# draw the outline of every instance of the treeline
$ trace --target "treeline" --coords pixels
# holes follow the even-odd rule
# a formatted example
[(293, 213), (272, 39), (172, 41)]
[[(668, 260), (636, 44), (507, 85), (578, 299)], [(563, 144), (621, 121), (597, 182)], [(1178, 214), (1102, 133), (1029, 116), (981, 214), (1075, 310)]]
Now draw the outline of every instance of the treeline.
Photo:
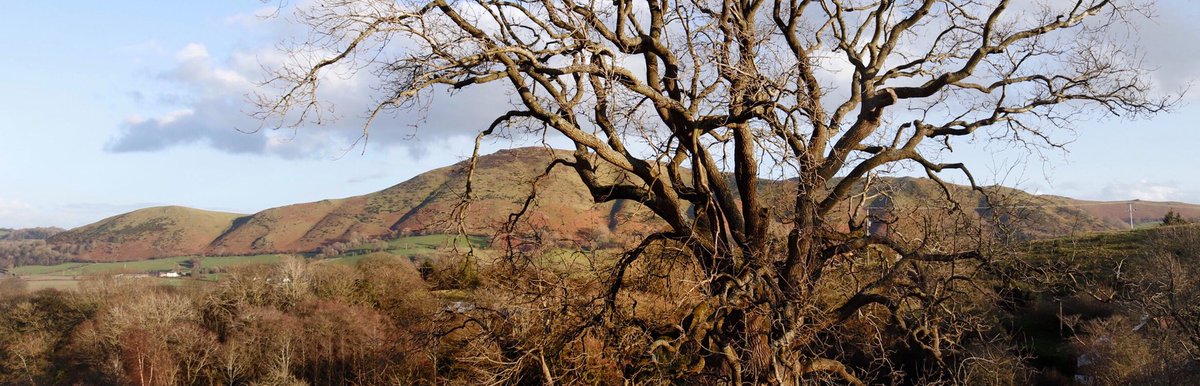
[(54, 247), (48, 244), (45, 240), (65, 230), (54, 227), (43, 227), (41, 228), (32, 228), (12, 229), (0, 228), (0, 268), (7, 268), (24, 265), (50, 265), (62, 263), (68, 261), (73, 253), (78, 253), (81, 248), (70, 246), (62, 246)]
[(14, 241), (0, 241), (0, 267), (12, 267), (26, 265), (53, 265), (71, 261), (74, 254), (79, 252), (83, 247), (71, 245), (53, 246), (40, 239), (26, 239)]
[(46, 239), (56, 234), (63, 232), (65, 229), (54, 227), (38, 227), (36, 228), (30, 228), (14, 229), (0, 228), (0, 241), (40, 240)]
[(82, 283), (79, 291), (44, 290), (28, 294), (16, 278), (0, 282), (0, 333), (0, 385), (94, 384), (99, 385), (192, 385), (413, 384), (433, 377), (438, 352), (428, 340), (438, 306), (412, 262), (382, 254), (365, 258), (356, 268), (332, 264), (309, 264), (300, 259), (236, 270), (218, 285), (178, 287), (156, 285), (145, 279), (96, 278)]
[[(630, 296), (607, 301), (597, 278), (612, 272), (587, 269), (612, 260), (591, 252), (568, 256), (545, 249), (503, 258), (442, 254), (419, 262), (385, 253), (368, 254), (355, 267), (294, 257), (277, 264), (234, 268), (217, 283), (166, 287), (148, 279), (88, 278), (78, 291), (27, 291), (19, 279), (0, 280), (0, 385), (269, 385), (598, 384), (649, 383), (698, 384), (724, 383), (706, 363), (666, 349), (657, 343), (692, 331), (685, 316), (704, 309), (693, 292), (698, 279), (686, 261), (671, 258), (666, 248), (624, 273)], [(867, 384), (1071, 385), (1198, 384), (1200, 375), (1200, 227), (1165, 227), (1138, 249), (1104, 258), (1025, 260), (1026, 269), (1000, 264), (972, 269), (969, 284), (954, 272), (914, 271), (908, 275), (927, 277), (950, 274), (956, 287), (929, 286), (920, 295), (939, 298), (938, 308), (918, 308), (919, 303), (891, 305), (909, 312), (898, 316), (881, 306), (848, 316), (856, 322), (819, 338), (830, 343), (820, 355), (837, 358)], [(808, 383), (837, 383), (833, 370), (808, 372)], [(661, 337), (643, 335), (645, 329), (663, 330)], [(898, 334), (902, 325), (913, 326), (915, 333)]]

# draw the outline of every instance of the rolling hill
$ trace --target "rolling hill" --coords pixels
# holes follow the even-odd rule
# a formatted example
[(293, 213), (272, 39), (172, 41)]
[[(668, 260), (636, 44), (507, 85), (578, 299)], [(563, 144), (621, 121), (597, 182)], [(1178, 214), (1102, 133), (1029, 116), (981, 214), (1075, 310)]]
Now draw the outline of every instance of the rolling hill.
[(104, 219), (98, 222), (59, 233), (47, 239), (48, 244), (60, 247), (65, 245), (76, 246), (78, 259), (92, 261), (116, 261), (139, 260), (154, 257), (189, 255), (203, 252), (214, 239), (233, 226), (235, 220), (243, 216), (239, 214), (209, 211), (177, 206), (165, 206), (142, 209)]
[(0, 228), (0, 242), (9, 241), (43, 240), (64, 231), (64, 229), (53, 227), (43, 227), (41, 228), (26, 228), (14, 229)]
[[(449, 221), (460, 204), (467, 179), (467, 163), (462, 163), (430, 171), (387, 189), (366, 195), (272, 208), (238, 220), (237, 225), (212, 242), (210, 251), (217, 254), (310, 251), (328, 243), (392, 237), (403, 234), (455, 233), (457, 223)], [(493, 234), (510, 214), (518, 210), (530, 193), (529, 182), (538, 177), (553, 156), (547, 149), (532, 148), (498, 152), (480, 159), (475, 174), (474, 199), (466, 211), (466, 232), (474, 234)], [(649, 216), (625, 221), (613, 214), (631, 215), (634, 211), (614, 211), (614, 203), (594, 204), (582, 183), (571, 169), (560, 168), (541, 180), (539, 197), (528, 215), (528, 226), (547, 232), (550, 239), (572, 236), (582, 228), (617, 228), (644, 229)]]
[[(401, 235), (455, 233), (457, 224), (450, 220), (462, 207), (461, 199), (467, 179), (468, 162), (435, 169), (381, 191), (358, 196), (271, 208), (249, 215), (206, 211), (181, 207), (161, 207), (138, 210), (54, 235), (47, 242), (60, 246), (74, 246), (77, 259), (91, 261), (121, 261), (194, 254), (227, 255), (308, 252), (333, 243), (393, 238)], [(570, 152), (537, 148), (519, 148), (480, 157), (474, 178), (474, 199), (464, 212), (464, 231), (473, 234), (495, 234), (511, 213), (518, 211), (531, 192), (530, 182), (538, 178), (538, 193), (519, 232), (536, 236), (542, 241), (570, 240), (582, 232), (633, 236), (660, 227), (648, 210), (633, 202), (595, 204), (579, 178), (569, 168), (558, 168), (539, 179), (552, 158), (569, 156)], [(1009, 188), (993, 187), (988, 190), (1010, 207), (1000, 216), (983, 196), (965, 187), (952, 187), (952, 192), (962, 208), (973, 208), (977, 218), (1003, 222), (1019, 216), (1024, 238), (1041, 238), (1081, 232), (1118, 229), (1128, 226), (1128, 205), (1124, 202), (1090, 202), (1055, 196), (1037, 196)], [(945, 194), (932, 180), (913, 178), (888, 178), (871, 187), (873, 192), (883, 192), (864, 206), (869, 210), (891, 209), (906, 219), (921, 217), (902, 215), (928, 210), (935, 215)], [(1139, 202), (1135, 205), (1137, 222), (1155, 221), (1172, 208), (1187, 218), (1200, 218), (1200, 206), (1180, 203)], [(788, 181), (764, 181), (764, 192), (773, 192), (780, 198), (779, 213), (786, 213), (786, 194), (795, 190)]]
[[(456, 233), (456, 224), (448, 220), (460, 205), (467, 178), (467, 162), (429, 171), (392, 187), (365, 195), (271, 208), (251, 215), (211, 212), (180, 207), (148, 208), (116, 216), (57, 235), (48, 241), (56, 245), (84, 245), (77, 259), (89, 261), (140, 260), (150, 258), (190, 254), (243, 255), (313, 251), (324, 245), (413, 234)], [(558, 168), (539, 181), (539, 196), (533, 202), (520, 231), (551, 240), (571, 238), (582, 229), (636, 233), (652, 228), (649, 212), (626, 202), (595, 204), (574, 171), (566, 168)], [(474, 234), (491, 234), (498, 230), (511, 213), (518, 211), (530, 193), (530, 182), (541, 175), (552, 157), (570, 154), (537, 147), (502, 151), (480, 158), (474, 177), (474, 199), (465, 212), (466, 232)]]

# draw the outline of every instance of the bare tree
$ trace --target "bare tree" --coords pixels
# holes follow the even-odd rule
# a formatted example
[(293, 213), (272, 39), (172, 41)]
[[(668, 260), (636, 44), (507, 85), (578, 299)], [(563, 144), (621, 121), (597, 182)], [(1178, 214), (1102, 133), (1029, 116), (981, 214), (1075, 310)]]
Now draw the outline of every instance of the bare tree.
[(1200, 361), (1200, 307), (1196, 304), (1200, 296), (1200, 286), (1197, 279), (1200, 274), (1191, 262), (1200, 257), (1200, 228), (1190, 227), (1172, 227), (1161, 229), (1149, 237), (1148, 256), (1135, 270), (1131, 278), (1122, 278), (1119, 267), (1115, 276), (1116, 281), (1122, 288), (1120, 299), (1143, 318), (1168, 326), (1179, 346), (1177, 351), (1184, 352), (1194, 361)]
[[(1148, 76), (1128, 39), (1131, 19), (1146, 15), (1146, 5), (1106, 0), (1049, 1), (967, 0), (756, 0), (596, 1), (492, 0), (456, 1), (326, 0), (300, 11), (299, 17), (313, 31), (268, 84), (278, 91), (261, 97), (261, 117), (284, 126), (324, 119), (319, 89), (327, 71), (368, 71), (379, 80), (379, 104), (370, 107), (367, 126), (376, 115), (423, 109), (435, 91), (482, 88), (510, 94), (513, 108), (482, 128), (479, 138), (508, 130), (555, 134), (571, 140), (575, 151), (547, 166), (573, 168), (597, 202), (624, 200), (642, 203), (667, 225), (612, 262), (596, 314), (579, 320), (599, 326), (607, 323), (643, 329), (647, 354), (673, 352), (690, 372), (721, 381), (790, 384), (819, 375), (855, 384), (863, 383), (819, 338), (869, 311), (891, 315), (882, 322), (936, 355), (943, 337), (929, 324), (908, 324), (900, 313), (927, 306), (932, 313), (955, 296), (950, 284), (972, 280), (949, 267), (983, 258), (979, 251), (945, 243), (905, 242), (886, 235), (866, 235), (862, 217), (851, 214), (849, 228), (835, 220), (873, 172), (901, 164), (917, 168), (939, 182), (942, 171), (959, 171), (976, 186), (965, 164), (941, 161), (958, 142), (974, 139), (1008, 140), (1029, 147), (1059, 147), (1056, 132), (1094, 114), (1135, 116), (1163, 111), (1171, 100), (1150, 98)], [(702, 273), (697, 291), (702, 295), (690, 312), (667, 329), (621, 322), (627, 271), (665, 244), (682, 254)], [(873, 280), (855, 282), (849, 291), (822, 292), (828, 278), (870, 255), (864, 250), (886, 250), (895, 259), (879, 266)], [(788, 178), (769, 187), (786, 190), (782, 206), (769, 199), (763, 176)], [(545, 357), (538, 358), (547, 382), (553, 379)]]

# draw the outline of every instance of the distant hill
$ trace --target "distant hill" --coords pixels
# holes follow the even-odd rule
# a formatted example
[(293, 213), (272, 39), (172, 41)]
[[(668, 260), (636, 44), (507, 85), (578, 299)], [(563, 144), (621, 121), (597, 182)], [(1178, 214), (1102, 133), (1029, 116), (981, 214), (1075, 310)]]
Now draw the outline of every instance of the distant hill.
[(0, 228), (0, 270), (11, 266), (37, 264), (55, 264), (63, 262), (72, 257), (69, 253), (55, 250), (46, 243), (46, 239), (64, 231), (63, 229), (54, 227), (46, 228), (32, 228), (14, 229)]
[[(148, 208), (113, 217), (49, 237), (50, 245), (73, 246), (77, 259), (99, 261), (139, 260), (148, 258), (196, 254), (231, 255), (313, 251), (325, 245), (415, 234), (456, 233), (452, 217), (462, 202), (468, 165), (466, 161), (435, 169), (381, 191), (358, 196), (272, 208), (250, 215), (206, 211), (181, 207)], [(594, 204), (586, 188), (572, 169), (561, 167), (538, 181), (538, 196), (525, 216), (528, 221), (517, 231), (536, 235), (542, 243), (573, 239), (580, 234), (607, 234), (630, 238), (662, 226), (646, 209), (632, 202)], [(965, 187), (951, 187), (959, 206), (988, 221), (1022, 221), (1018, 227), (1025, 238), (1040, 238), (1092, 231), (1117, 229), (1128, 226), (1128, 205), (1123, 202), (1093, 202), (1054, 196), (1036, 196), (1014, 189), (999, 187), (988, 188), (994, 198), (1009, 206), (1000, 216), (983, 196)], [(519, 210), (531, 190), (530, 182), (539, 177), (554, 157), (568, 157), (570, 152), (537, 148), (519, 148), (480, 157), (474, 178), (474, 199), (465, 213), (465, 231), (474, 234), (494, 234), (511, 214)], [(871, 198), (863, 210), (898, 212), (901, 221), (893, 226), (916, 222), (920, 213), (936, 213), (944, 204), (944, 192), (932, 180), (913, 178), (882, 178), (871, 189), (887, 193)], [(1200, 218), (1200, 206), (1180, 203), (1136, 202), (1136, 222), (1155, 221), (1172, 208), (1187, 218)], [(764, 181), (764, 192), (781, 200), (772, 209), (781, 214), (787, 211), (787, 194), (794, 191), (794, 184), (787, 181)]]
[(1161, 221), (1168, 211), (1174, 211), (1180, 214), (1183, 218), (1191, 220), (1200, 220), (1200, 205), (1178, 202), (1162, 202), (1137, 200), (1120, 202), (1108, 202), (1077, 200), (1066, 198), (1067, 200), (1077, 204), (1080, 209), (1095, 217), (1103, 219), (1119, 227), (1127, 226), (1129, 218), (1128, 204), (1133, 203), (1133, 219), (1136, 224)]
[[(990, 193), (987, 197), (965, 186), (952, 186), (950, 190), (962, 208), (972, 210), (977, 218), (992, 222), (1009, 222), (1017, 236), (1026, 239), (1035, 239), (1064, 236), (1097, 231), (1128, 229), (1130, 224), (1130, 203), (1133, 209), (1133, 221), (1136, 226), (1160, 223), (1167, 211), (1175, 211), (1186, 219), (1200, 219), (1200, 205), (1175, 202), (1133, 201), (1098, 201), (1080, 200), (1054, 195), (1036, 195), (1009, 187), (995, 186), (983, 188)], [(911, 209), (944, 206), (945, 192), (931, 179), (905, 177), (883, 180), (879, 189), (891, 191), (889, 196), (877, 198), (870, 205), (874, 207), (896, 207), (900, 213), (920, 213)]]
[[(461, 204), (467, 177), (467, 162), (429, 171), (385, 190), (365, 195), (268, 209), (239, 220), (236, 226), (213, 241), (210, 251), (217, 254), (310, 251), (332, 242), (351, 242), (364, 239), (389, 237), (403, 234), (456, 233), (455, 223), (450, 221), (457, 206)], [(572, 237), (581, 229), (603, 229), (611, 231), (621, 228), (637, 231), (646, 229), (649, 216), (635, 217), (636, 211), (620, 211), (620, 204), (595, 204), (574, 171), (567, 168), (559, 168), (539, 182), (539, 196), (527, 216), (529, 228), (524, 231), (544, 231), (546, 239)], [(474, 177), (474, 198), (465, 214), (467, 233), (490, 234), (497, 230), (509, 215), (518, 210), (530, 192), (530, 182), (541, 174), (555, 154), (544, 148), (527, 148), (500, 152), (480, 158)]]
[(245, 215), (211, 211), (175, 206), (165, 206), (142, 209), (104, 219), (98, 222), (69, 230), (50, 237), (47, 242), (56, 247), (72, 246), (80, 260), (101, 261), (140, 260), (155, 257), (187, 255), (203, 253), (212, 241), (233, 226), (235, 220)]
[(55, 227), (39, 227), (37, 228), (26, 228), (14, 229), (0, 228), (0, 241), (43, 240), (66, 230)]

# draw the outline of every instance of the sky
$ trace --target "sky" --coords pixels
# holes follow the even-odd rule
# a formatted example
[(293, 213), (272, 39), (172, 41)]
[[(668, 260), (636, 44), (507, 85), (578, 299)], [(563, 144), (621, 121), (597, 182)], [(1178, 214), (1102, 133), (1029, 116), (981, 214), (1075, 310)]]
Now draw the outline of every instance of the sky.
[[(425, 171), (459, 162), (470, 155), (473, 138), (504, 106), (494, 96), (466, 93), (440, 99), (422, 119), (410, 116), (391, 117), (372, 126), (370, 140), (365, 148), (352, 145), (362, 131), (355, 118), (371, 86), (369, 79), (335, 78), (329, 85), (346, 118), (324, 126), (286, 130), (259, 130), (262, 124), (246, 114), (254, 109), (246, 97), (263, 77), (262, 64), (281, 61), (278, 44), (303, 35), (304, 30), (287, 19), (290, 10), (256, 0), (192, 2), (134, 1), (86, 2), (8, 2), (0, 16), (0, 190), (0, 227), (79, 226), (113, 215), (149, 206), (175, 205), (248, 214), (276, 206), (363, 194), (389, 187)], [(1173, 112), (1135, 121), (1111, 119), (1080, 123), (1068, 151), (1037, 155), (983, 146), (963, 155), (984, 183), (1001, 183), (1039, 193), (1099, 200), (1146, 199), (1200, 203), (1200, 129), (1200, 98), (1193, 89)], [(1200, 76), (1200, 23), (1200, 8), (1181, 0), (1161, 2), (1157, 18), (1141, 25), (1142, 46), (1162, 88), (1179, 89)], [(537, 144), (537, 139), (506, 139), (488, 144), (488, 149)], [(278, 11), (282, 18), (262, 18)]]

